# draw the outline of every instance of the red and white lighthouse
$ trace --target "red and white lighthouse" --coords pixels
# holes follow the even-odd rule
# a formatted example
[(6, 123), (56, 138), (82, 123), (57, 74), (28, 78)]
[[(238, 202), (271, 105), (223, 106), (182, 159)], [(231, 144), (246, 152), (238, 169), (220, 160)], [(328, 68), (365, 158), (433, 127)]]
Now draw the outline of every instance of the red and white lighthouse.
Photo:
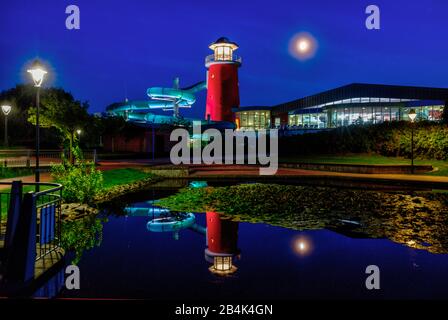
[(215, 53), (206, 57), (205, 65), (207, 68), (207, 93), (206, 110), (205, 119), (213, 121), (223, 121), (234, 122), (234, 114), (231, 109), (239, 106), (240, 101), (239, 96), (238, 69), (241, 65), (241, 58), (232, 53), (238, 49), (238, 45), (225, 37), (221, 37), (208, 47)]

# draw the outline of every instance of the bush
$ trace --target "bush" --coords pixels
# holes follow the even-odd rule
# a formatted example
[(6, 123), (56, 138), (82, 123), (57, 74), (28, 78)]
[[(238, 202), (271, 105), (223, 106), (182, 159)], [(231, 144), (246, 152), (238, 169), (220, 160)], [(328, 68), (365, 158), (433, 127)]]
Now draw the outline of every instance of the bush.
[(368, 125), (343, 127), (327, 131), (316, 133), (290, 137), (285, 137), (280, 140), (279, 150), (282, 155), (331, 154), (356, 153), (375, 153), (387, 156), (398, 156), (411, 158), (411, 125), (414, 125), (414, 156), (425, 159), (448, 160), (448, 125), (442, 123), (426, 122), (418, 122), (414, 124), (402, 121), (403, 122), (387, 122), (375, 125)]
[(75, 165), (71, 163), (63, 156), (62, 164), (52, 165), (51, 174), (56, 181), (64, 186), (62, 193), (63, 198), (65, 202), (70, 202), (87, 203), (92, 202), (94, 198), (103, 188), (103, 177), (101, 171), (97, 170), (94, 163), (87, 164), (84, 159), (81, 150), (78, 148), (73, 148), (73, 153), (75, 161)]

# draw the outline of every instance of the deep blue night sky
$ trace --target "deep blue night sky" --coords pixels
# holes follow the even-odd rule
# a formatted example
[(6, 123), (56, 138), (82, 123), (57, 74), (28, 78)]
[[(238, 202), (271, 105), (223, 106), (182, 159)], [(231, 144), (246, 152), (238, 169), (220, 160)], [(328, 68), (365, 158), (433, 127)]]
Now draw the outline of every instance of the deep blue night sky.
[[(72, 92), (77, 99), (90, 101), (92, 112), (103, 111), (106, 105), (127, 98), (141, 100), (146, 99), (146, 88), (150, 86), (171, 86), (173, 77), (180, 76), (182, 87), (205, 79), (204, 57), (211, 53), (207, 45), (221, 36), (227, 36), (241, 46), (237, 53), (243, 57), (243, 65), (240, 71), (241, 105), (272, 105), (349, 83), (358, 82), (448, 87), (448, 58), (447, 24), (448, 4), (446, 0), (422, 0), (328, 1), (324, 0), (230, 1), (159, 1), (137, 0), (120, 1), (70, 0), (13, 1), (1, 1), (0, 8), (0, 90), (7, 89), (27, 80), (24, 74), (25, 64), (37, 56), (51, 63), (53, 76), (51, 83)], [(310, 32), (319, 41), (319, 50), (313, 59), (303, 62), (292, 57), (288, 51), (289, 40), (300, 31)], [(370, 4), (377, 4), (381, 10), (381, 31), (370, 31), (365, 28), (365, 8)], [(65, 7), (71, 4), (79, 5), (81, 12), (81, 28), (78, 32), (65, 29)], [(201, 92), (196, 106), (184, 115), (202, 116), (205, 108), (205, 92)]]

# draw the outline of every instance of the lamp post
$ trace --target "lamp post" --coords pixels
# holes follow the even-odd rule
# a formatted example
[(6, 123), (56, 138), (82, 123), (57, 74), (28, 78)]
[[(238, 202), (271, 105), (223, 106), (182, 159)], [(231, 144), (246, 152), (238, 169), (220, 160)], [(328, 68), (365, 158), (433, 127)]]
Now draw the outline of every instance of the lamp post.
[(417, 115), (414, 109), (411, 109), (408, 115), (411, 120), (411, 173), (414, 174), (414, 122), (416, 118)]
[[(30, 69), (26, 71), (31, 74), (35, 87), (37, 88), (36, 93), (36, 140), (35, 155), (36, 159), (35, 176), (35, 182), (38, 183), (40, 182), (40, 170), (39, 166), (40, 144), (40, 136), (39, 119), (40, 97), (40, 89), (44, 79), (45, 75), (47, 72), (43, 67), (38, 60), (35, 60), (32, 65)], [(38, 192), (39, 188), (37, 184), (36, 189)]]
[(2, 105), (1, 108), (4, 114), (5, 118), (5, 125), (4, 142), (4, 146), (7, 147), (8, 145), (8, 132), (7, 127), (8, 121), (7, 123), (8, 116), (11, 111), (12, 107), (9, 105)]

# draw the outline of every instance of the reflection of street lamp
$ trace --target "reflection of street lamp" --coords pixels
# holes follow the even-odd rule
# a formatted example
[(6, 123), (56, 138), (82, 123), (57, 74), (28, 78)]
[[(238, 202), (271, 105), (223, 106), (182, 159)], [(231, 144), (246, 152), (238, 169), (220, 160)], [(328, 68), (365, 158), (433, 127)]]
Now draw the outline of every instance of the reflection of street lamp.
[(11, 111), (12, 107), (9, 105), (2, 105), (1, 108), (4, 114), (5, 118), (5, 126), (4, 141), (4, 145), (7, 146), (8, 146), (8, 139), (7, 120), (8, 116)]
[[(40, 146), (40, 140), (39, 119), (40, 97), (40, 88), (43, 82), (45, 74), (48, 72), (43, 68), (38, 60), (35, 60), (32, 65), (30, 69), (26, 71), (31, 74), (34, 84), (37, 89), (36, 96), (36, 151), (35, 149), (36, 157), (35, 180), (36, 184), (40, 182), (39, 160)], [(38, 185), (37, 188), (38, 191)]]
[(417, 115), (414, 109), (411, 109), (408, 115), (411, 120), (411, 173), (414, 174), (414, 122), (416, 118)]

